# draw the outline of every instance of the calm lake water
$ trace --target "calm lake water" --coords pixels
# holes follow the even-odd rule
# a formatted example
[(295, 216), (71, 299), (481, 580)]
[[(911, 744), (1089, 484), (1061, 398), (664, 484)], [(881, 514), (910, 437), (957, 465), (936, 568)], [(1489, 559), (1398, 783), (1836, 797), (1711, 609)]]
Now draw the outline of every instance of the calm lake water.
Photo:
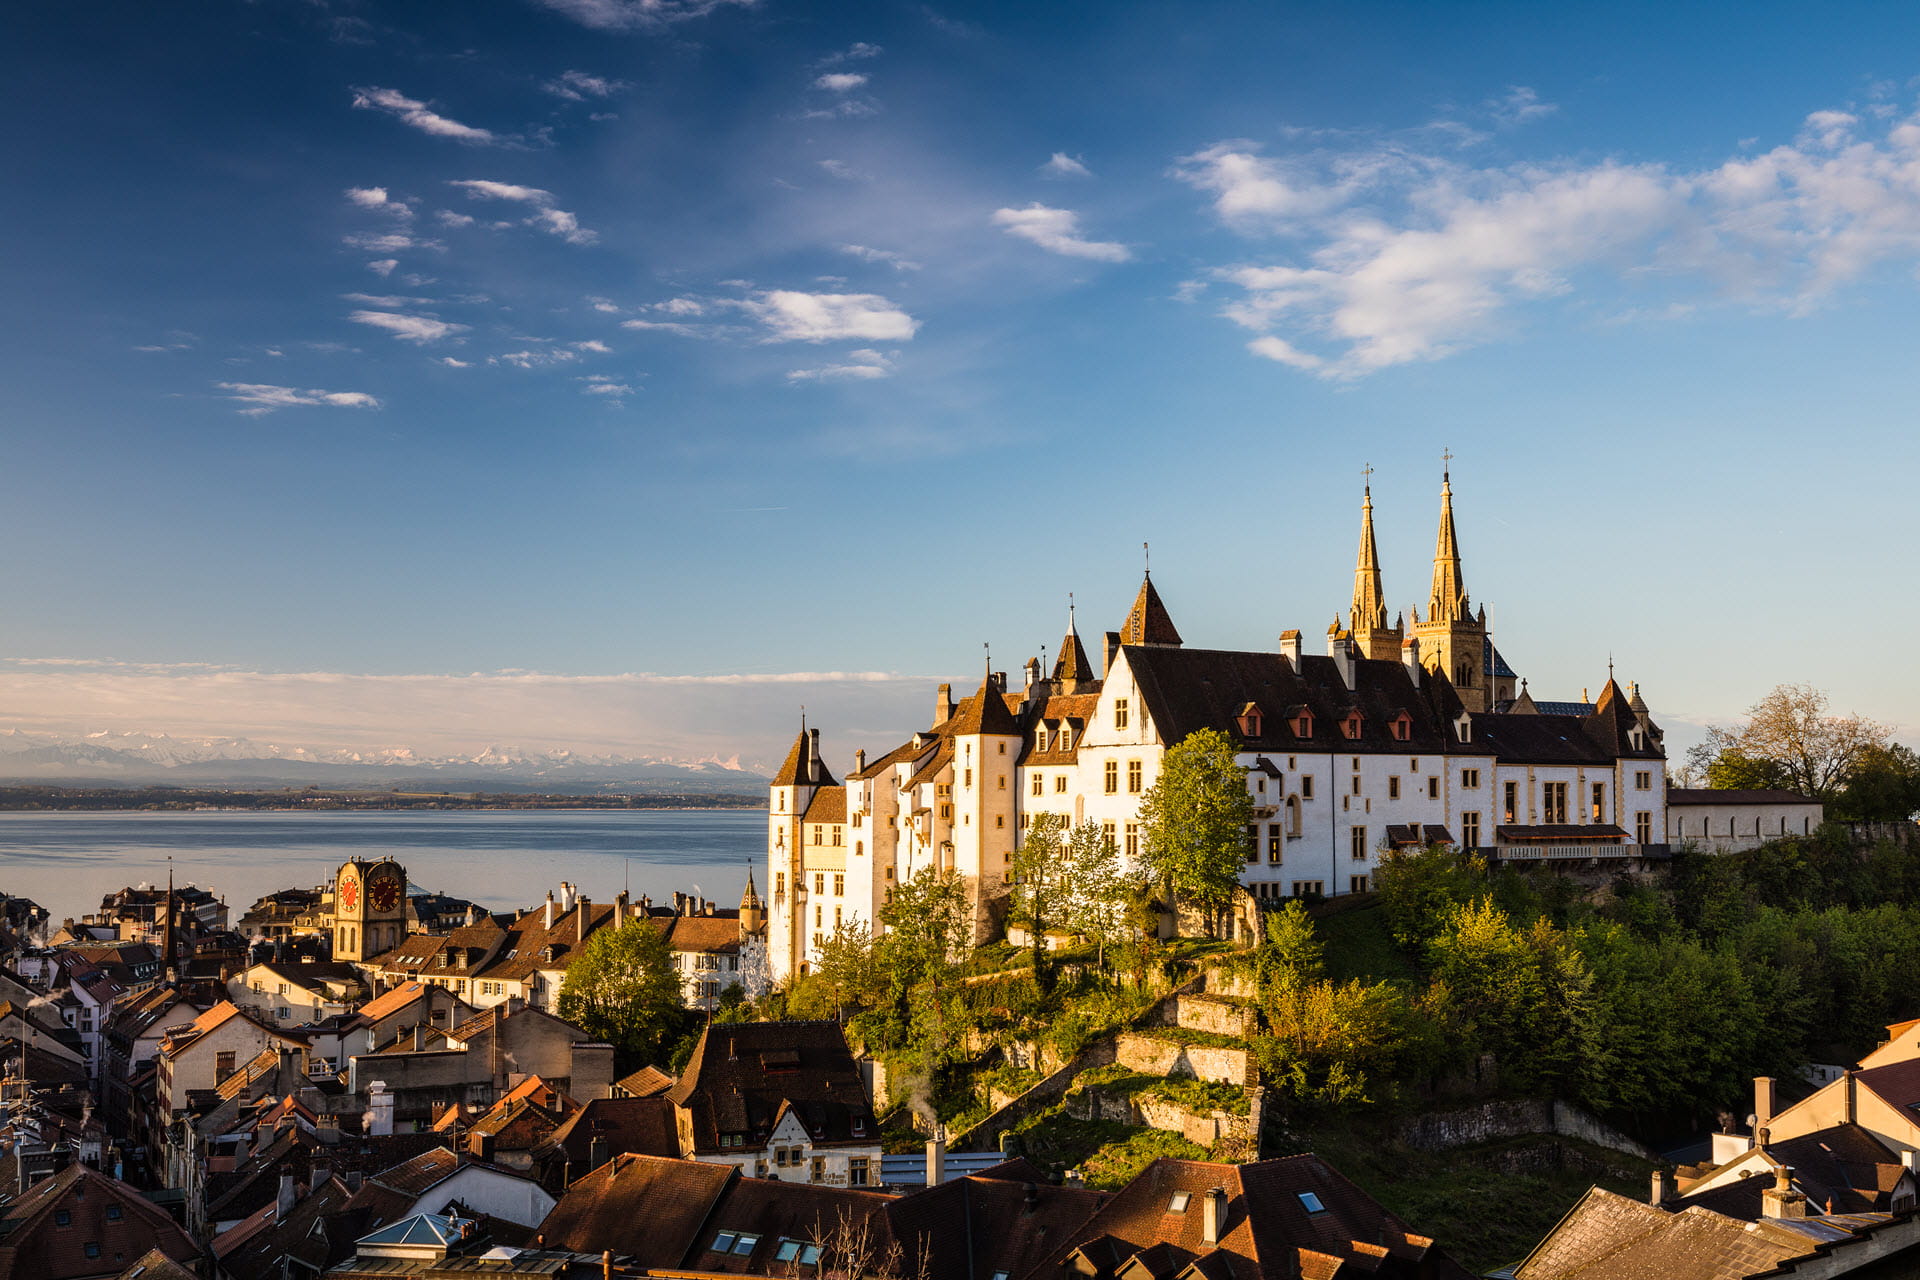
[(676, 891), (701, 892), (723, 906), (737, 906), (749, 866), (764, 862), (766, 816), (763, 811), (641, 811), (489, 811), (378, 813), (0, 813), (0, 891), (33, 899), (48, 908), (55, 921), (96, 909), (103, 894), (133, 883), (165, 884), (170, 856), (177, 884), (196, 884), (226, 899), (234, 919), (259, 897), (278, 888), (321, 885), (348, 857), (394, 856), (417, 886), (470, 899), (496, 910), (532, 905), (566, 879), (598, 901), (610, 900), (624, 887), (660, 900)]

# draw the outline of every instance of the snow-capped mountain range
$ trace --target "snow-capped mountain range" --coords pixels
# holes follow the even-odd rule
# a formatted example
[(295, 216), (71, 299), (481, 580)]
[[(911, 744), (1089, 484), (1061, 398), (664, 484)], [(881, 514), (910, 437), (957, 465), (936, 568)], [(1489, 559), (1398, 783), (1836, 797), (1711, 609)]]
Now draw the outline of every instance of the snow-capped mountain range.
[(737, 757), (698, 759), (582, 753), (565, 749), (531, 750), (492, 744), (476, 754), (431, 755), (404, 746), (372, 750), (328, 749), (239, 738), (183, 738), (161, 733), (99, 731), (77, 736), (0, 729), (0, 779), (48, 784), (73, 782), (200, 785), (391, 785), (409, 779), (431, 780), (452, 790), (471, 782), (475, 789), (516, 783), (511, 789), (687, 791), (757, 793), (768, 780)]

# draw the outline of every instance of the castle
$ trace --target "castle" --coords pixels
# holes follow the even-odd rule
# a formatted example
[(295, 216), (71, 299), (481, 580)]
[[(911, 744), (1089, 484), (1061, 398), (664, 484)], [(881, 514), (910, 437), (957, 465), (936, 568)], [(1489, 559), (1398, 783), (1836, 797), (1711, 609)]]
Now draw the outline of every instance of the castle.
[(1097, 668), (1070, 618), (1050, 673), (1030, 658), (1017, 688), (989, 668), (977, 690), (957, 703), (941, 684), (930, 726), (874, 760), (857, 751), (845, 780), (837, 780), (820, 756), (818, 730), (803, 726), (770, 786), (768, 862), (770, 960), (776, 981), (806, 970), (820, 942), (845, 922), (875, 922), (894, 885), (931, 866), (959, 873), (973, 902), (976, 940), (989, 937), (1021, 833), (1037, 812), (1100, 823), (1128, 862), (1140, 854), (1139, 804), (1167, 749), (1203, 727), (1226, 732), (1237, 744), (1258, 820), (1248, 828), (1242, 887), (1254, 900), (1365, 892), (1385, 851), (1440, 842), (1516, 858), (1625, 858), (1668, 842), (1664, 745), (1643, 699), (1610, 678), (1593, 702), (1536, 702), (1493, 644), (1484, 610), (1471, 607), (1457, 538), (1449, 473), (1443, 477), (1437, 547), (1427, 608), (1389, 624), (1367, 488), (1351, 610), (1328, 629), (1325, 656), (1304, 654), (1300, 631), (1282, 631), (1274, 651), (1247, 652), (1188, 648), (1148, 573), (1120, 630), (1104, 634)]

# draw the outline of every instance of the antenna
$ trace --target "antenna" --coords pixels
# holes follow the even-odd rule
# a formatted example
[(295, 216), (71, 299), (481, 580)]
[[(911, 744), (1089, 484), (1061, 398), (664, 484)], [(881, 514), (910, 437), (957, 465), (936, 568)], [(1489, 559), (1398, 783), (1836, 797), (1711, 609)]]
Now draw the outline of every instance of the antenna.
[(1150, 545), (1147, 541), (1143, 541), (1142, 545), (1143, 549), (1143, 559), (1145, 575), (1150, 578)]

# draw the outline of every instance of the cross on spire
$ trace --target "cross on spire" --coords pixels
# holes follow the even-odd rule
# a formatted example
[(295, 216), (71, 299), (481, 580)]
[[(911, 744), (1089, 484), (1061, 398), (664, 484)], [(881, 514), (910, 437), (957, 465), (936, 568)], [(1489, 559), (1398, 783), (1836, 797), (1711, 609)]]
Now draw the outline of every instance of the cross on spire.
[(1454, 456), (1451, 452), (1449, 447), (1443, 447), (1443, 481), (1450, 480), (1450, 463)]
[(1363, 465), (1363, 485), (1367, 493), (1370, 494), (1370, 478), (1375, 470), (1369, 462)]
[(1143, 549), (1143, 564), (1146, 577), (1150, 577), (1150, 545), (1147, 541), (1143, 541), (1142, 545)]

